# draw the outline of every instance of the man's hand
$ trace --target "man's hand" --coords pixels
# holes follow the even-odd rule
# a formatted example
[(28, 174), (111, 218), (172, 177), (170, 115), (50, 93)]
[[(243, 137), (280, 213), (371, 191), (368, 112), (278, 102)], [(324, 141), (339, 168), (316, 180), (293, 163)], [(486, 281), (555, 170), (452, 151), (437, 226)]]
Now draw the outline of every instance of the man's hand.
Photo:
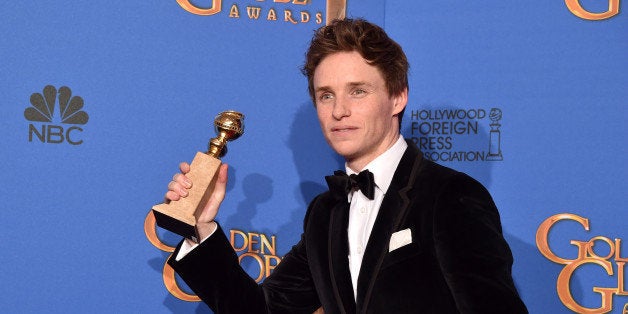
[[(227, 164), (222, 164), (218, 171), (215, 186), (207, 203), (202, 210), (201, 214), (197, 219), (197, 230), (201, 240), (213, 233), (216, 228), (214, 221), (219, 209), (220, 205), (224, 198), (226, 189), (228, 166)], [(166, 201), (176, 201), (183, 197), (187, 197), (189, 193), (188, 190), (192, 187), (193, 183), (186, 175), (190, 170), (190, 165), (183, 161), (179, 166), (181, 172), (174, 175), (172, 180), (168, 185), (168, 190), (165, 195)]]

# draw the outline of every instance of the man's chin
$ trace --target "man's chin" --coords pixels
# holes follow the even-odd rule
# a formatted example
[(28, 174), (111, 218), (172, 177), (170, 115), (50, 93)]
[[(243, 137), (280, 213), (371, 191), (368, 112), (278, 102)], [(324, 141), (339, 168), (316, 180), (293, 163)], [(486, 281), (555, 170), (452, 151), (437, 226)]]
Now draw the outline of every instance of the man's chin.
[(348, 162), (354, 159), (356, 154), (355, 153), (353, 150), (345, 148), (334, 148), (332, 147), (336, 153), (344, 158)]
[(351, 143), (347, 141), (340, 141), (334, 140), (336, 141), (328, 141), (328, 143), (333, 150), (338, 154), (344, 157), (347, 156), (351, 155), (353, 153), (353, 149)]

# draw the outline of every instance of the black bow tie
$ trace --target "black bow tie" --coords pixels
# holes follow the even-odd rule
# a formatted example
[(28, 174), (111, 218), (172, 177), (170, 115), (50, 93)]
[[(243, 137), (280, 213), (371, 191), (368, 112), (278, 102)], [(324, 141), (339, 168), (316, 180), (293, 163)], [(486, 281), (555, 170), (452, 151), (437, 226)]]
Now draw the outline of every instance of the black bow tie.
[(368, 170), (364, 170), (358, 174), (353, 174), (349, 176), (343, 171), (338, 170), (334, 172), (334, 176), (326, 176), (325, 178), (328, 184), (330, 192), (337, 198), (346, 200), (349, 193), (355, 189), (359, 189), (365, 196), (371, 200), (374, 200), (374, 188), (375, 186), (373, 174)]

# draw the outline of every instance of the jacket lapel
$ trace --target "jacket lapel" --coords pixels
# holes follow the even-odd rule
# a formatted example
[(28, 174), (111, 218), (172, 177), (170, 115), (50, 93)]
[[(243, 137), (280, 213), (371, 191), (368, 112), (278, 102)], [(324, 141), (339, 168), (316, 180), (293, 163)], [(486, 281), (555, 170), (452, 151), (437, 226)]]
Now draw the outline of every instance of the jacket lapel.
[(409, 204), (409, 199), (407, 195), (413, 184), (415, 174), (422, 159), (421, 153), (418, 149), (412, 142), (408, 141), (408, 146), (394, 174), (391, 184), (383, 200), (366, 248), (362, 263), (358, 280), (357, 299), (357, 312), (360, 313), (366, 311), (372, 290), (378, 273), (384, 258), (388, 251), (389, 242), (391, 235), (399, 226), (406, 214)]
[(347, 232), (349, 212), (349, 203), (345, 200), (336, 203), (331, 212), (329, 223), (328, 239), (329, 257), (329, 266), (333, 291), (337, 303), (342, 313), (352, 314), (355, 313), (355, 304), (348, 260), (348, 237)]

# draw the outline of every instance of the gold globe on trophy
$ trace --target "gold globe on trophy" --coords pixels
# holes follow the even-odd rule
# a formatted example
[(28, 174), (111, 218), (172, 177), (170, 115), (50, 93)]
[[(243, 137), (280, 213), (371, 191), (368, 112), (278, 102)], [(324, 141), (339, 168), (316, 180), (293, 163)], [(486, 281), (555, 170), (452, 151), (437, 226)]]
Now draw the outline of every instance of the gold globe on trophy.
[(243, 114), (235, 111), (224, 111), (216, 116), (214, 120), (215, 130), (218, 136), (209, 140), (207, 153), (198, 152), (190, 165), (190, 171), (186, 174), (194, 184), (190, 189), (187, 197), (153, 206), (152, 210), (158, 226), (192, 240), (198, 243), (199, 237), (196, 228), (197, 217), (211, 195), (216, 180), (216, 176), (221, 163), (219, 158), (224, 156), (227, 151), (226, 143), (239, 138), (244, 132)]
[(207, 154), (216, 158), (222, 157), (227, 153), (226, 142), (234, 140), (238, 138), (243, 134), (244, 130), (243, 120), (244, 118), (243, 114), (235, 111), (224, 111), (215, 117), (214, 122), (216, 132), (218, 136), (210, 140), (208, 144), (208, 150)]

